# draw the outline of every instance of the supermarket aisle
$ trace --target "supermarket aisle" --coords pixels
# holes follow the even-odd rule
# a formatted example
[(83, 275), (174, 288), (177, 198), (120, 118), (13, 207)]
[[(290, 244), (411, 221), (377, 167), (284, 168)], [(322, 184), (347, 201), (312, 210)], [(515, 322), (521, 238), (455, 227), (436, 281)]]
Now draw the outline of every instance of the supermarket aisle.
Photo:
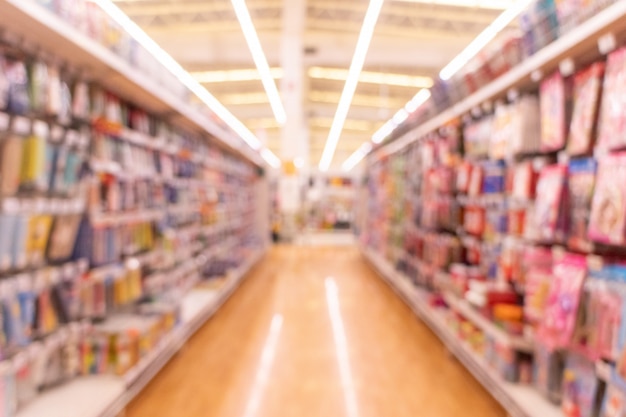
[(503, 417), (505, 413), (459, 364), (449, 358), (436, 338), (369, 268), (355, 247), (313, 247), (281, 246), (273, 249), (218, 315), (203, 328), (127, 410), (126, 417), (328, 417), (407, 417), (411, 416), (438, 417), (458, 416)]

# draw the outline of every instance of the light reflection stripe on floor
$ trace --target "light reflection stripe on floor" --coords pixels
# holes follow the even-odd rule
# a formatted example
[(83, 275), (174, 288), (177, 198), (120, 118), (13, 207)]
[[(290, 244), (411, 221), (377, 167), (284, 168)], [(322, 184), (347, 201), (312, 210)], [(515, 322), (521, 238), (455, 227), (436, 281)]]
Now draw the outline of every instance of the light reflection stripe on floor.
[(283, 319), (282, 315), (277, 314), (273, 317), (270, 328), (262, 353), (261, 358), (251, 393), (244, 415), (244, 417), (254, 417), (258, 412), (264, 392), (268, 382), (272, 364), (274, 360), (283, 323)]
[(334, 279), (329, 277), (325, 279), (326, 296), (331, 322), (340, 374), (346, 406), (347, 417), (359, 417), (356, 393), (350, 365), (346, 334), (344, 325), (339, 306), (338, 288)]

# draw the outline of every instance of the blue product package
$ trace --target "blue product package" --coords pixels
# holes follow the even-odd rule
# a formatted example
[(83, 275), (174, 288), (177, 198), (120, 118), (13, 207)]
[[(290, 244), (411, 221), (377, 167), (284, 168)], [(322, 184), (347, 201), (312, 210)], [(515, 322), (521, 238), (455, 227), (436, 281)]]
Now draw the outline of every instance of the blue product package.
[(38, 182), (39, 188), (44, 191), (54, 191), (54, 184), (56, 173), (56, 165), (58, 160), (58, 156), (59, 148), (50, 143), (51, 142), (46, 141), (45, 149), (44, 162), (44, 168), (41, 174), (41, 177)]
[(482, 164), (484, 170), (483, 193), (486, 194), (498, 194), (504, 192), (506, 164), (502, 161), (490, 161)]
[(13, 246), (13, 238), (15, 234), (15, 229), (17, 222), (17, 216), (9, 214), (0, 214), (0, 271), (6, 271), (10, 269), (12, 265), (11, 247)]
[(28, 215), (20, 214), (16, 216), (15, 225), (13, 236), (13, 244), (11, 248), (11, 266), (15, 269), (21, 269), (25, 267), (27, 263), (27, 252), (26, 244), (28, 233), (28, 229), (30, 217)]
[(36, 299), (33, 290), (20, 289), (17, 295), (20, 306), (20, 320), (24, 329), (24, 343), (25, 345), (29, 343), (32, 337), (32, 330), (35, 318), (35, 303)]

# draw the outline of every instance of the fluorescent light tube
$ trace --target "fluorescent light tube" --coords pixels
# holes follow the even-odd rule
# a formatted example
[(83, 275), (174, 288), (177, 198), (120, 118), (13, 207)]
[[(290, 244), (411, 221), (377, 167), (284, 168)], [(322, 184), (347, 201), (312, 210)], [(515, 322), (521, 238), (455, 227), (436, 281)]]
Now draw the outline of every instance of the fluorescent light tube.
[(403, 108), (402, 108), (394, 115), (392, 120), (396, 125), (400, 125), (401, 124), (408, 119), (409, 113)]
[(110, 0), (89, 0), (99, 6), (118, 24), (152, 55), (156, 58), (158, 62), (166, 68), (174, 75), (222, 120), (253, 149), (257, 150), (261, 147), (261, 143), (251, 131), (198, 82), (175, 60), (166, 52), (133, 21), (120, 9)]
[(442, 80), (448, 80), (464, 66), (493, 39), (501, 31), (505, 28), (527, 7), (531, 0), (517, 0), (515, 3), (501, 14), (482, 32), (458, 55), (447, 65), (441, 71), (439, 75)]
[(377, 144), (381, 143), (382, 141), (394, 131), (397, 126), (397, 125), (393, 120), (390, 120), (377, 131), (372, 137), (372, 141)]
[(245, 0), (231, 0), (236, 14), (257, 69), (261, 76), (262, 83), (268, 96), (273, 113), (278, 123), (282, 125), (286, 122), (286, 113), (279, 93), (270, 68), (263, 50), (255, 28), (251, 19)]
[(413, 113), (428, 100), (431, 96), (430, 90), (426, 89), (423, 89), (414, 96), (412, 100), (411, 100), (406, 104), (405, 109), (408, 113)]
[(261, 157), (270, 165), (275, 168), (279, 168), (282, 165), (280, 159), (270, 150), (266, 148), (264, 148), (261, 152)]
[(342, 165), (342, 170), (347, 172), (353, 169), (372, 149), (372, 145), (370, 142), (366, 142), (353, 153)]
[(334, 121), (329, 133), (319, 167), (320, 171), (327, 171), (331, 165), (342, 130), (350, 108), (350, 106), (358, 84), (359, 76), (362, 70), (366, 56), (380, 12), (385, 0), (370, 0), (368, 8), (361, 30), (350, 68), (348, 79), (346, 81), (342, 95), (335, 116)]

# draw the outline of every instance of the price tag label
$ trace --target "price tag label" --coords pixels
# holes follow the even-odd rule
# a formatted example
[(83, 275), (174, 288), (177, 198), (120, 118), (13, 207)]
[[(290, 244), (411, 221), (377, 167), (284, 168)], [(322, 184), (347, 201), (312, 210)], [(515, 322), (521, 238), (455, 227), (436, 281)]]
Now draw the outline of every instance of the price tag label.
[(598, 43), (598, 48), (601, 54), (605, 55), (613, 51), (617, 46), (617, 41), (614, 33), (608, 33), (599, 38)]
[(17, 133), (17, 134), (25, 136), (30, 134), (32, 125), (31, 120), (24, 117), (14, 117), (12, 127), (13, 132)]
[(562, 60), (559, 64), (559, 69), (562, 76), (567, 77), (572, 75), (575, 71), (575, 64), (573, 59), (569, 58)]
[(517, 100), (518, 99), (520, 94), (518, 89), (514, 88), (512, 88), (508, 90), (507, 95), (507, 99), (510, 101), (508, 102), (513, 102)]

